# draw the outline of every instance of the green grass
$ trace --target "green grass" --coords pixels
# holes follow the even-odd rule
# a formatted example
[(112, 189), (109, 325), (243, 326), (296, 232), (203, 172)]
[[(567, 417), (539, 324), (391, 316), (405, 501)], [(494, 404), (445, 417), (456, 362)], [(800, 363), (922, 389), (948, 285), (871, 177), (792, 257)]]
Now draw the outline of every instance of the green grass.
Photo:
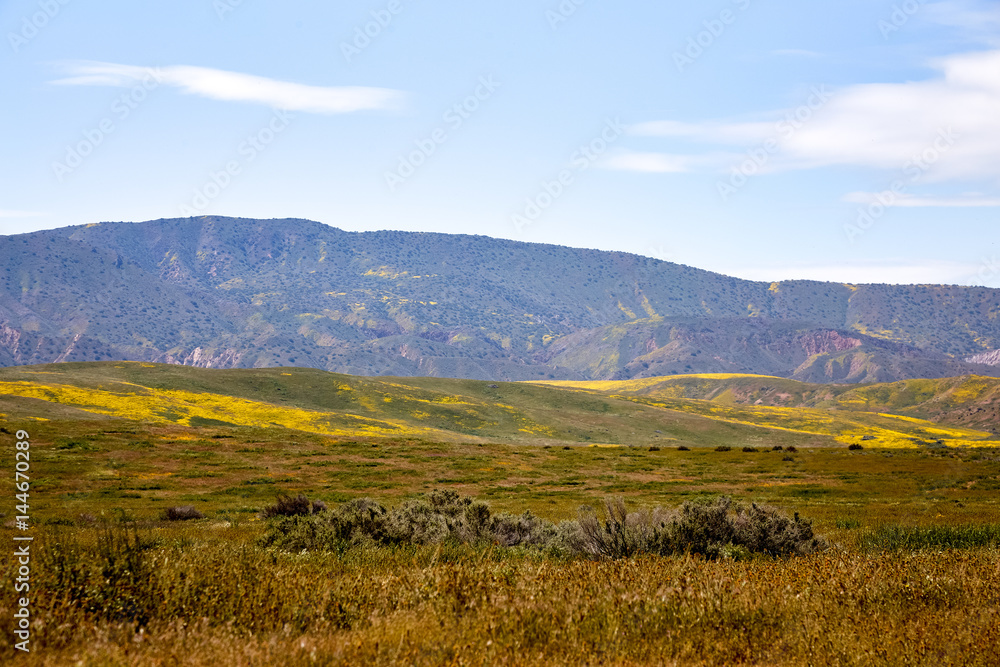
[(857, 537), (857, 545), (860, 549), (871, 552), (888, 551), (911, 551), (929, 549), (939, 550), (948, 549), (965, 549), (979, 547), (995, 547), (1000, 544), (1000, 524), (980, 524), (978, 525), (943, 525), (915, 527), (879, 525), (864, 531)]
[[(721, 420), (734, 416), (709, 404), (696, 413), (549, 387), (419, 379), (401, 390), (398, 382), (352, 378), (352, 411), (377, 397), (415, 395), (442, 407), (441, 424), (459, 408), (482, 411), (490, 391), (559, 437), (522, 434), (514, 417), (492, 437), (443, 430), (444, 438), (327, 434), (286, 427), (203, 425), (103, 417), (38, 399), (34, 414), (10, 411), (0, 431), (0, 468), (14, 468), (13, 433), (20, 427), (31, 432), (31, 516), (37, 538), (32, 565), (36, 651), (28, 659), (0, 646), (3, 664), (449, 664), (754, 664), (998, 664), (1000, 578), (998, 570), (1000, 451), (993, 446), (884, 448), (870, 441), (858, 452), (825, 438)], [(822, 554), (794, 558), (705, 561), (694, 557), (645, 557), (607, 563), (482, 545), (375, 546), (363, 543), (337, 550), (288, 553), (257, 544), (266, 529), (257, 514), (279, 494), (304, 493), (331, 506), (367, 495), (393, 507), (441, 488), (487, 500), (494, 512), (531, 513), (553, 522), (578, 517), (578, 508), (620, 495), (635, 510), (721, 495), (801, 513), (835, 548)], [(102, 364), (56, 369), (78, 385), (96, 388), (112, 382), (157, 380), (161, 390), (223, 391), (230, 380), (246, 400), (272, 401), (275, 386), (316, 408), (335, 399), (309, 390), (309, 382), (330, 376), (317, 372), (233, 372), (225, 377), (200, 369)], [(167, 507), (191, 505), (207, 517), (176, 524), (159, 519)], [(0, 587), (13, 590), (14, 560), (3, 560)], [(619, 442), (626, 446), (590, 447), (578, 435)], [(0, 615), (11, 618), (13, 598), (0, 595)], [(38, 369), (4, 369), (0, 381)], [(15, 529), (3, 524), (0, 537), (10, 542)], [(383, 401), (366, 414), (385, 418)], [(795, 444), (797, 452), (770, 449)]]

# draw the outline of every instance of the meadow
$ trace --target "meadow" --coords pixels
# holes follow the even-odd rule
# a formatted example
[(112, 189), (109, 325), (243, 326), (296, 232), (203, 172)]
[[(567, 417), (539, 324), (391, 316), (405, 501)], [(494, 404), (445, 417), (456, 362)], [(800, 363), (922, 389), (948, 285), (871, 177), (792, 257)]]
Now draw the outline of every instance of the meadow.
[[(744, 406), (683, 397), (685, 409), (664, 408), (665, 396), (619, 398), (559, 388), (422, 379), (404, 383), (337, 376), (337, 395), (316, 392), (321, 375), (244, 374), (216, 380), (212, 372), (177, 369), (177, 377), (83, 363), (74, 378), (1, 398), (0, 466), (13, 471), (15, 429), (31, 434), (32, 654), (0, 646), (0, 662), (25, 665), (320, 664), (894, 665), (1000, 664), (1000, 450), (991, 434), (957, 424), (828, 411), (827, 422), (807, 423), (813, 412), (777, 413), (784, 422), (753, 423), (759, 413)], [(734, 550), (713, 559), (690, 553), (603, 558), (482, 540), (384, 544), (358, 538), (298, 549), (266, 541), (276, 524), (260, 514), (281, 495), (303, 493), (329, 507), (319, 518), (358, 498), (373, 498), (390, 510), (443, 490), (480, 499), (495, 513), (531, 514), (554, 524), (581, 517), (580, 507), (619, 497), (634, 512), (724, 496), (802, 516), (828, 547), (805, 556), (779, 557)], [(906, 439), (837, 440), (844, 420), (869, 428), (898, 423)], [(16, 563), (6, 558), (0, 576), (0, 617), (13, 618)], [(269, 420), (244, 423), (222, 398), (269, 403)], [(399, 427), (391, 432), (344, 428), (349, 414)], [(178, 391), (214, 395), (213, 401), (158, 402)], [(14, 534), (13, 492), (0, 530), (9, 545)], [(191, 505), (202, 518), (167, 520), (168, 509)], [(0, 382), (24, 382), (25, 369), (3, 369)], [(932, 427), (962, 437), (930, 439)], [(336, 420), (316, 416), (341, 405)]]

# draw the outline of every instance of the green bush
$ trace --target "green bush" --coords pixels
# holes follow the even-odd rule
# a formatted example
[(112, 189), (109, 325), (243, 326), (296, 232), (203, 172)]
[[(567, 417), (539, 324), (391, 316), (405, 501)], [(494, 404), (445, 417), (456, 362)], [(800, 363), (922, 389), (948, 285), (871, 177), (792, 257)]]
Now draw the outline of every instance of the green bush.
[(356, 544), (415, 545), (454, 543), (516, 547), (594, 558), (630, 558), (644, 553), (669, 554), (692, 553), (710, 558), (741, 557), (754, 553), (780, 557), (806, 554), (824, 548), (825, 542), (813, 535), (811, 524), (795, 515), (792, 519), (772, 507), (736, 504), (729, 498), (686, 502), (675, 511), (660, 507), (630, 513), (621, 499), (607, 499), (599, 512), (584, 505), (577, 520), (555, 524), (526, 512), (520, 515), (493, 514), (487, 503), (450, 492), (435, 491), (427, 498), (412, 499), (391, 510), (370, 499), (356, 499), (321, 514), (274, 515), (260, 544), (292, 551), (321, 550), (342, 552)]

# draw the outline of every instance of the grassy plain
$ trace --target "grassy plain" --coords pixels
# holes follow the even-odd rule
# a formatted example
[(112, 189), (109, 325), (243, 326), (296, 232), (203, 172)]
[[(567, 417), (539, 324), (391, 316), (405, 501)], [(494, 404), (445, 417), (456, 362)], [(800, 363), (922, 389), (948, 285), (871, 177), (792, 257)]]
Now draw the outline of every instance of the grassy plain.
[[(68, 365), (1, 370), (0, 468), (14, 470), (14, 432), (23, 428), (31, 434), (33, 653), (20, 656), (8, 641), (0, 650), (4, 664), (292, 664), (679, 664), (984, 664), (1000, 663), (1000, 451), (992, 434), (965, 426), (861, 411), (786, 408), (775, 413), (752, 406), (693, 398), (629, 397), (530, 385), (441, 380), (353, 378), (297, 369), (244, 372), (115, 364)], [(679, 504), (688, 499), (723, 494), (800, 513), (835, 546), (829, 552), (801, 558), (708, 561), (693, 557), (646, 557), (617, 561), (587, 561), (482, 545), (360, 546), (337, 552), (288, 553), (256, 546), (266, 526), (256, 515), (280, 493), (304, 492), (331, 505), (367, 495), (390, 506), (442, 487), (484, 499), (497, 511), (531, 512), (554, 521), (574, 517), (579, 506), (621, 495), (631, 507)], [(0, 617), (12, 619), (15, 562), (6, 558), (0, 577)], [(175, 524), (159, 519), (164, 508), (192, 504), (207, 518)], [(863, 450), (849, 450), (837, 424), (864, 428)], [(13, 490), (1, 533), (12, 544)], [(352, 430), (350, 415), (369, 421)], [(878, 428), (902, 435), (890, 441)]]

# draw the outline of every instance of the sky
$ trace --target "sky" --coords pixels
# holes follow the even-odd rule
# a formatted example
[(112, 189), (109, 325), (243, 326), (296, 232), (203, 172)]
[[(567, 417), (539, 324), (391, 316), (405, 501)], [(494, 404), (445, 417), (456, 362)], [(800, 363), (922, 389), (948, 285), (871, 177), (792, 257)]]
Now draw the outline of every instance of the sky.
[(350, 231), (388, 229), (476, 234), (526, 241), (631, 252), (756, 280), (818, 279), (854, 283), (944, 283), (1000, 287), (1000, 1), (843, 0), (839, 2), (733, 0), (681, 3), (626, 0), (385, 0), (331, 3), (302, 0), (174, 0), (170, 3), (64, 0), (0, 0), (0, 80), (4, 88), (0, 116), (0, 235), (79, 224), (209, 215), (311, 219)]

